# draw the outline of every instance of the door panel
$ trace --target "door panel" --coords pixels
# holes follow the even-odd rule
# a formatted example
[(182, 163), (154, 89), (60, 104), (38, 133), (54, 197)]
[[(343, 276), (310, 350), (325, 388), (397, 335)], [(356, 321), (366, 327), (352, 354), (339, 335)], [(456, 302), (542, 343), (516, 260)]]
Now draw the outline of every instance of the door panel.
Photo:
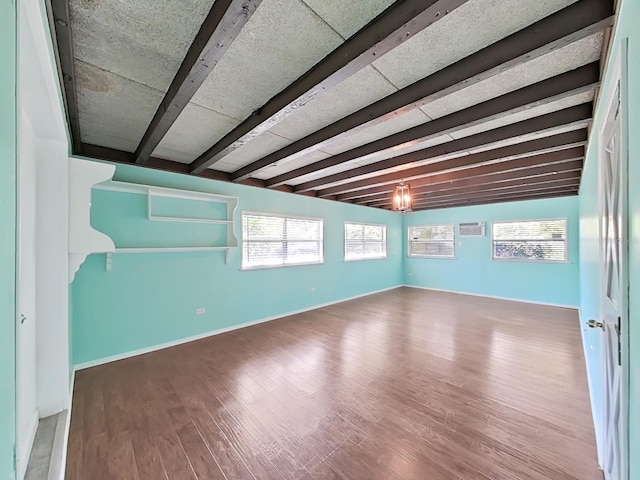
[(621, 352), (621, 342), (622, 330), (626, 323), (627, 308), (626, 289), (628, 284), (626, 274), (626, 163), (623, 146), (623, 126), (620, 100), (621, 86), (619, 80), (610, 98), (607, 116), (600, 138), (599, 172), (600, 176), (600, 204), (601, 288), (602, 328), (604, 332), (603, 370), (604, 376), (602, 464), (606, 480), (626, 480), (626, 463), (624, 455), (626, 429), (623, 396), (623, 374)]

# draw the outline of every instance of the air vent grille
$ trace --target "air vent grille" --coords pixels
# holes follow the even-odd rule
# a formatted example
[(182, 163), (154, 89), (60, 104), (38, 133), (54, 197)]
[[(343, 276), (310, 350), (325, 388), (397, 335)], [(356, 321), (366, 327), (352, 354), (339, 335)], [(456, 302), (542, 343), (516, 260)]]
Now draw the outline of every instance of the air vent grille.
[(485, 222), (468, 222), (464, 223), (459, 223), (459, 236), (466, 237), (485, 236)]

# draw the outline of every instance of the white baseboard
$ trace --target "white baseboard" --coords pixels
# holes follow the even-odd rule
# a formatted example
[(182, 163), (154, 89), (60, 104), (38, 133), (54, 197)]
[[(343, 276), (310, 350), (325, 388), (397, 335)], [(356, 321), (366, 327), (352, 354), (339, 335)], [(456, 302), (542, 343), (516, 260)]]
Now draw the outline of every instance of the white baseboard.
[(132, 357), (175, 346), (213, 336), (248, 327), (290, 316), (314, 310), (336, 304), (399, 288), (404, 285), (399, 285), (366, 293), (334, 301), (316, 305), (306, 308), (256, 320), (207, 332), (193, 336), (131, 351), (78, 364), (74, 368), (74, 372), (80, 370)]
[(543, 302), (535, 301), (531, 300), (489, 295), (459, 291), (443, 289), (404, 284), (404, 287), (450, 293), (479, 297), (510, 301), (556, 307), (578, 310), (578, 306), (572, 305)]
[(587, 320), (585, 320), (581, 309), (579, 309), (579, 316), (581, 339), (585, 363), (585, 367), (588, 384), (591, 410), (596, 441), (598, 465), (602, 468), (603, 450), (604, 450), (603, 439), (600, 432), (601, 430), (601, 426), (597, 419), (594, 404), (594, 398), (592, 392), (597, 394), (601, 392), (594, 392), (593, 387), (593, 380), (589, 372), (587, 360), (588, 354), (589, 354), (585, 340), (584, 333), (584, 328), (582, 327)]
[(62, 451), (61, 457), (62, 461), (59, 471), (60, 473), (59, 480), (65, 480), (66, 466), (66, 462), (68, 447), (68, 442), (70, 430), (70, 426), (73, 403), (73, 395), (75, 380), (76, 368), (75, 370), (75, 366), (71, 375), (70, 383), (70, 387), (69, 404), (65, 424), (65, 429), (63, 438)]

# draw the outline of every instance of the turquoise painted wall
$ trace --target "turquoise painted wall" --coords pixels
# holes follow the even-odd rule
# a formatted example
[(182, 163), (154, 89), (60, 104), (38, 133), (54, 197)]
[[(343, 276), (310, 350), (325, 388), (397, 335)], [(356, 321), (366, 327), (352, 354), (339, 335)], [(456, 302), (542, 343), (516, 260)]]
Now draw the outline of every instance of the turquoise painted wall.
[[(628, 39), (628, 113), (629, 149), (629, 230), (630, 234), (629, 253), (629, 278), (630, 284), (629, 299), (629, 326), (628, 330), (630, 374), (629, 393), (629, 421), (630, 479), (640, 479), (640, 247), (640, 192), (637, 187), (640, 183), (640, 96), (640, 33), (637, 26), (640, 21), (640, 0), (622, 0), (612, 42), (612, 59), (618, 55), (623, 39)], [(581, 295), (580, 314), (583, 321), (599, 316), (598, 260), (597, 237), (597, 157), (599, 148), (596, 134), (590, 140), (580, 196), (581, 251), (580, 265), (581, 271)], [(600, 398), (602, 387), (599, 342), (598, 333), (587, 332), (582, 336), (588, 357), (587, 363), (597, 421), (601, 419), (601, 405)], [(598, 106), (592, 131), (598, 132), (606, 116), (604, 104)], [(613, 64), (609, 63), (603, 82), (605, 91), (611, 80)]]
[[(402, 285), (402, 216), (392, 212), (256, 188), (121, 165), (117, 167), (115, 179), (125, 181), (212, 192), (240, 197), (236, 216), (236, 237), (241, 238), (240, 214), (242, 210), (324, 218), (324, 264), (241, 271), (241, 252), (239, 248), (232, 251), (229, 265), (225, 264), (223, 252), (128, 254), (113, 255), (112, 272), (105, 272), (105, 254), (91, 255), (79, 270), (72, 285), (72, 322), (74, 363), (79, 364), (224, 328), (396, 286)], [(146, 211), (145, 196), (93, 190), (92, 223), (94, 227), (113, 236), (117, 242), (133, 241), (152, 232), (148, 240), (176, 245), (185, 242), (197, 246), (202, 239), (200, 230), (188, 223), (140, 222)], [(343, 260), (343, 225), (345, 221), (369, 222), (387, 225), (388, 255), (386, 259), (349, 262)], [(196, 316), (195, 309), (206, 308), (206, 314)]]
[(0, 479), (6, 480), (15, 478), (13, 459), (13, 450), (15, 442), (15, 318), (15, 264), (16, 246), (15, 242), (16, 228), (16, 103), (16, 4), (11, 0), (1, 0), (0, 5), (0, 90), (0, 193), (0, 386)]
[[(578, 206), (577, 197), (537, 200), (414, 212), (404, 215), (404, 230), (413, 225), (448, 223), (456, 223), (456, 259), (439, 259), (409, 258), (404, 245), (404, 266), (405, 284), (414, 286), (537, 302), (570, 306), (578, 306)], [(545, 263), (498, 261), (491, 260), (490, 221), (550, 218), (568, 217), (569, 263)], [(468, 238), (457, 238), (457, 223), (486, 221), (486, 237)]]

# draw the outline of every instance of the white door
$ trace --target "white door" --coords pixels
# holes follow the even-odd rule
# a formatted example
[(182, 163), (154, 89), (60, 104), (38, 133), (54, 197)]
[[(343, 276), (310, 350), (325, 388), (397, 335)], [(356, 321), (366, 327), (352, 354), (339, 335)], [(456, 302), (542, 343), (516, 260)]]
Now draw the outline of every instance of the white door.
[(36, 243), (36, 176), (33, 131), (24, 114), (21, 118), (19, 140), (18, 159), (18, 230), (17, 297), (18, 313), (16, 321), (16, 343), (17, 389), (16, 394), (17, 416), (16, 422), (17, 446), (16, 456), (19, 479), (23, 478), (27, 465), (38, 422), (38, 412), (36, 404)]
[(600, 133), (599, 175), (600, 187), (601, 305), (602, 321), (596, 325), (603, 330), (604, 393), (602, 437), (601, 441), (602, 465), (606, 480), (627, 480), (626, 441), (626, 423), (625, 374), (623, 352), (624, 339), (626, 335), (627, 319), (628, 266), (627, 245), (627, 157), (624, 115), (624, 102), (621, 102), (622, 84), (622, 69), (615, 69), (619, 74), (604, 99), (608, 108), (607, 118)]

